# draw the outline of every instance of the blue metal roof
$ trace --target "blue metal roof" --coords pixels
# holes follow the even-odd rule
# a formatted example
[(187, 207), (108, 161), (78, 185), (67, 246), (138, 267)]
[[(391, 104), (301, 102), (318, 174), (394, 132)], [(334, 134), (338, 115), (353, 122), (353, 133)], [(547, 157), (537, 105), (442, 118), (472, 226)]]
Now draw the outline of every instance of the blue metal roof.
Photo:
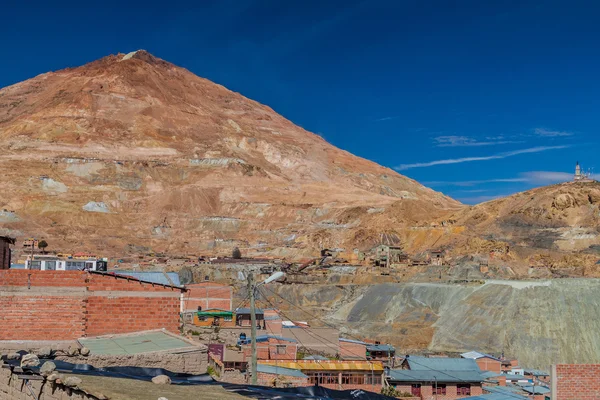
[(521, 399), (525, 400), (529, 398), (528, 397), (516, 394), (496, 393), (491, 393), (489, 394), (488, 394), (477, 396), (470, 397), (467, 399), (472, 400), (517, 400)]
[(393, 346), (385, 344), (372, 345), (368, 344), (366, 348), (368, 352), (373, 352), (377, 351), (384, 352), (395, 352), (395, 348)]
[[(127, 271), (115, 271), (115, 275), (128, 276), (142, 281), (164, 285), (173, 286), (183, 286), (180, 282), (179, 275), (175, 272), (149, 272)], [(169, 279), (165, 275), (166, 273)], [(168, 282), (170, 278), (171, 282)]]
[[(250, 308), (239, 308), (235, 310), (236, 314), (250, 314)], [(263, 309), (257, 308), (255, 308), (255, 313), (258, 314), (264, 314), (264, 313)]]
[(257, 371), (263, 373), (273, 374), (277, 375), (297, 377), (304, 378), (309, 378), (299, 370), (281, 367), (272, 365), (258, 364), (257, 367)]
[(326, 361), (330, 360), (326, 357), (319, 355), (312, 355), (304, 357), (304, 360), (314, 360)]
[[(297, 343), (297, 340), (273, 335), (260, 335), (262, 336), (257, 336), (256, 340), (257, 344), (259, 342), (264, 342), (271, 338), (271, 339), (275, 339), (288, 342)], [(238, 341), (238, 344), (250, 344), (251, 342), (251, 338), (247, 338), (247, 339)]]
[(535, 369), (531, 369), (525, 368), (527, 369), (524, 369), (525, 374), (529, 375), (538, 376), (550, 376), (550, 374), (548, 372), (540, 370)]
[(476, 371), (480, 374), (481, 370), (474, 359), (464, 358), (430, 357), (410, 356), (405, 359), (411, 370), (426, 370), (449, 371)]
[(478, 371), (445, 371), (423, 370), (389, 370), (389, 376), (388, 381), (392, 382), (402, 382), (406, 383), (411, 382), (432, 382), (436, 381), (439, 383), (478, 383), (483, 382), (484, 379)]

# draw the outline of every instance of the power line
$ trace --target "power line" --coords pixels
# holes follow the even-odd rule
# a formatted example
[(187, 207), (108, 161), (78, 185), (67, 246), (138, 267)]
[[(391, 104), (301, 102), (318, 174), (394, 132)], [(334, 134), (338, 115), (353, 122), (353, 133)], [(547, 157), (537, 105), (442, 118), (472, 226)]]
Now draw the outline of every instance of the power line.
[[(277, 293), (265, 287), (271, 293), (275, 295), (288, 303), (293, 306), (299, 309), (308, 315), (320, 321), (324, 324), (330, 327), (337, 329), (337, 327), (329, 324), (308, 311), (304, 310), (301, 306), (297, 305), (286, 299)], [(410, 361), (416, 364), (422, 366), (432, 371), (437, 372), (457, 380), (463, 383), (470, 384), (471, 382), (466, 381), (461, 378), (455, 376), (445, 371), (437, 370), (423, 364), (417, 362), (413, 360)], [(507, 397), (512, 397), (516, 399), (522, 399), (524, 397), (519, 395), (506, 393)], [(407, 376), (411, 377), (405, 373), (401, 373)], [(348, 336), (353, 337), (352, 335), (348, 334)], [(360, 341), (363, 339), (356, 338)], [(396, 371), (401, 371), (399, 370), (393, 370)], [(285, 316), (285, 314), (281, 313)]]

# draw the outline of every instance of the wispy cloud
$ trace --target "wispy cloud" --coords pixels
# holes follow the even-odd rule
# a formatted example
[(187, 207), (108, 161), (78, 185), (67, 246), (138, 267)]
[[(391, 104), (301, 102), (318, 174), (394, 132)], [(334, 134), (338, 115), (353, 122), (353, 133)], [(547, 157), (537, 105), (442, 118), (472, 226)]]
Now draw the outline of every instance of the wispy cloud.
[(477, 196), (460, 198), (459, 196), (458, 200), (466, 204), (477, 204), (489, 201), (498, 199), (504, 197), (506, 197), (506, 195), (484, 195), (480, 196)]
[(573, 132), (552, 130), (544, 128), (535, 128), (533, 133), (537, 136), (550, 138), (553, 137), (564, 137), (573, 136), (574, 134)]
[(506, 140), (506, 138), (502, 136), (494, 137), (486, 137), (485, 140), (481, 141), (471, 137), (450, 135), (451, 136), (439, 136), (433, 139), (436, 146), (439, 147), (470, 147), (485, 146), (507, 144), (523, 143), (522, 141)]
[[(529, 171), (520, 173), (514, 178), (498, 178), (482, 180), (458, 181), (438, 181), (424, 182), (424, 184), (431, 186), (446, 186), (469, 187), (485, 184), (494, 183), (526, 183), (538, 185), (545, 185), (564, 182), (572, 180), (574, 174), (565, 172), (545, 171)], [(469, 192), (473, 193), (481, 191), (485, 191), (485, 189), (477, 189), (473, 190), (461, 190), (458, 192)]]
[(568, 148), (569, 146), (565, 145), (559, 146), (541, 146), (499, 153), (487, 156), (479, 156), (450, 159), (437, 160), (433, 161), (418, 163), (406, 164), (402, 164), (394, 168), (395, 170), (400, 171), (416, 168), (430, 167), (432, 166), (454, 164), (469, 162), (494, 160), (507, 158), (523, 154), (537, 153), (552, 150)]
[(374, 122), (379, 122), (393, 120), (399, 118), (399, 116), (388, 116), (380, 118), (374, 120)]

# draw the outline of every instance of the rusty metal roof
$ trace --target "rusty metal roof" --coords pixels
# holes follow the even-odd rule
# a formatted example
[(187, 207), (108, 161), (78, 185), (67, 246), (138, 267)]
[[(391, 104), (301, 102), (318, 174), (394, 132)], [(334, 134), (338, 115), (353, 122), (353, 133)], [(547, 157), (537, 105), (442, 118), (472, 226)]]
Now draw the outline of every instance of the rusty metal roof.
[(262, 360), (258, 363), (266, 365), (276, 365), (280, 367), (301, 370), (331, 370), (342, 371), (346, 370), (361, 371), (384, 371), (384, 368), (381, 362), (357, 361), (342, 361), (330, 360), (326, 361), (314, 360), (298, 360), (294, 361), (274, 360)]

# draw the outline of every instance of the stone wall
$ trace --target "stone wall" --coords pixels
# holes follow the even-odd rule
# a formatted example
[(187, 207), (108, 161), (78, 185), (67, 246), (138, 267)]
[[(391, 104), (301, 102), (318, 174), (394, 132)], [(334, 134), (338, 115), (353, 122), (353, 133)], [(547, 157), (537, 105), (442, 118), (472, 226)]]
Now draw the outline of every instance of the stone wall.
[(34, 393), (37, 399), (42, 400), (99, 400), (98, 397), (93, 396), (77, 390), (41, 380), (31, 380), (28, 385), (9, 370), (11, 369), (0, 368), (0, 400), (32, 400), (32, 396), (30, 390)]

